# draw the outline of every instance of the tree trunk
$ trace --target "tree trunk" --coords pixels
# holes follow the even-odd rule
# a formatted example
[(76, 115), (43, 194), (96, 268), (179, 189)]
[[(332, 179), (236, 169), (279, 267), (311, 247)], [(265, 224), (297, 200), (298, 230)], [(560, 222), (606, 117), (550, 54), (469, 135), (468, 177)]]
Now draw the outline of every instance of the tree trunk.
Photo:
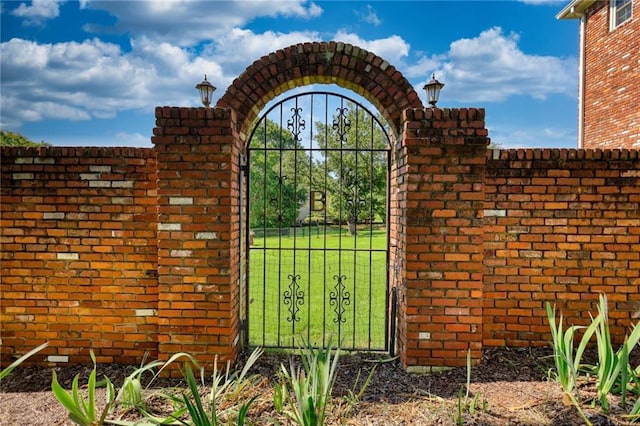
[(348, 222), (348, 226), (349, 234), (353, 236), (354, 235), (356, 235), (356, 224), (353, 222)]

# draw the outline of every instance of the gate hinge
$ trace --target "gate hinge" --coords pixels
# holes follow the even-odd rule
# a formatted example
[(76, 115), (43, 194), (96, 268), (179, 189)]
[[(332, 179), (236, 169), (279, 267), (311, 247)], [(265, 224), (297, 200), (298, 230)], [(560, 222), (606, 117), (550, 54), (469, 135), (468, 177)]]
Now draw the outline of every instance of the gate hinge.
[(246, 176), (248, 174), (249, 168), (247, 164), (243, 164), (241, 165), (240, 166), (240, 171)]

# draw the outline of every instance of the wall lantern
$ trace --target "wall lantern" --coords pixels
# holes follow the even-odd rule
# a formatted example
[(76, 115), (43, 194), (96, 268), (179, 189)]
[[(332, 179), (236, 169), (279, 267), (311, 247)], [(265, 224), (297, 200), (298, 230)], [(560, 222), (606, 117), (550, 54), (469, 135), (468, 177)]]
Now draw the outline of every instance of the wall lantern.
[(208, 108), (211, 103), (213, 93), (217, 88), (211, 84), (207, 79), (206, 74), (203, 81), (194, 87), (200, 92), (201, 101), (204, 106)]
[(430, 81), (424, 85), (423, 89), (426, 90), (428, 101), (431, 105), (434, 109), (439, 98), (440, 91), (444, 86), (444, 84), (435, 79), (435, 72)]

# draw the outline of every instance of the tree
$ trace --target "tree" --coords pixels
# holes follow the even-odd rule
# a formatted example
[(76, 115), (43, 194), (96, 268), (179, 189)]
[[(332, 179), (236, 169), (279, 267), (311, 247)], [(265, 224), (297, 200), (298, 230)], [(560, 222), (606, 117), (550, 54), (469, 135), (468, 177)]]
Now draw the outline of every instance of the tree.
[(351, 233), (355, 232), (355, 224), (363, 222), (385, 221), (387, 205), (387, 155), (386, 150), (388, 139), (383, 129), (368, 111), (348, 101), (346, 107), (338, 108), (331, 124), (316, 122), (316, 141), (321, 148), (326, 149), (324, 160), (317, 167), (326, 169), (329, 181), (326, 186), (327, 196), (326, 206), (328, 218), (339, 223), (348, 223)]
[(250, 226), (254, 228), (286, 228), (294, 225), (300, 208), (307, 200), (309, 184), (309, 157), (290, 131), (282, 128), (274, 122), (265, 118), (260, 122), (250, 142), (249, 166), (250, 174), (249, 192), (250, 210), (249, 214)]
[(35, 142), (20, 134), (9, 131), (1, 130), (0, 128), (0, 146), (47, 146), (48, 144), (43, 141), (39, 142)]

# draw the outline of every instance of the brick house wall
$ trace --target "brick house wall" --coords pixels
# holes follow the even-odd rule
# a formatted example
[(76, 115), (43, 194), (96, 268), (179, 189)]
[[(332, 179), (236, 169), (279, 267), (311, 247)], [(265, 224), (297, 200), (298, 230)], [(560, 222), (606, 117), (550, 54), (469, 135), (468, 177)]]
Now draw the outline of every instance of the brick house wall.
[(591, 149), (597, 148), (608, 149), (640, 149), (640, 64), (640, 1), (633, 2), (633, 18), (611, 31), (609, 1), (596, 1), (585, 13), (584, 53), (584, 98), (583, 102), (584, 136), (584, 148)]

